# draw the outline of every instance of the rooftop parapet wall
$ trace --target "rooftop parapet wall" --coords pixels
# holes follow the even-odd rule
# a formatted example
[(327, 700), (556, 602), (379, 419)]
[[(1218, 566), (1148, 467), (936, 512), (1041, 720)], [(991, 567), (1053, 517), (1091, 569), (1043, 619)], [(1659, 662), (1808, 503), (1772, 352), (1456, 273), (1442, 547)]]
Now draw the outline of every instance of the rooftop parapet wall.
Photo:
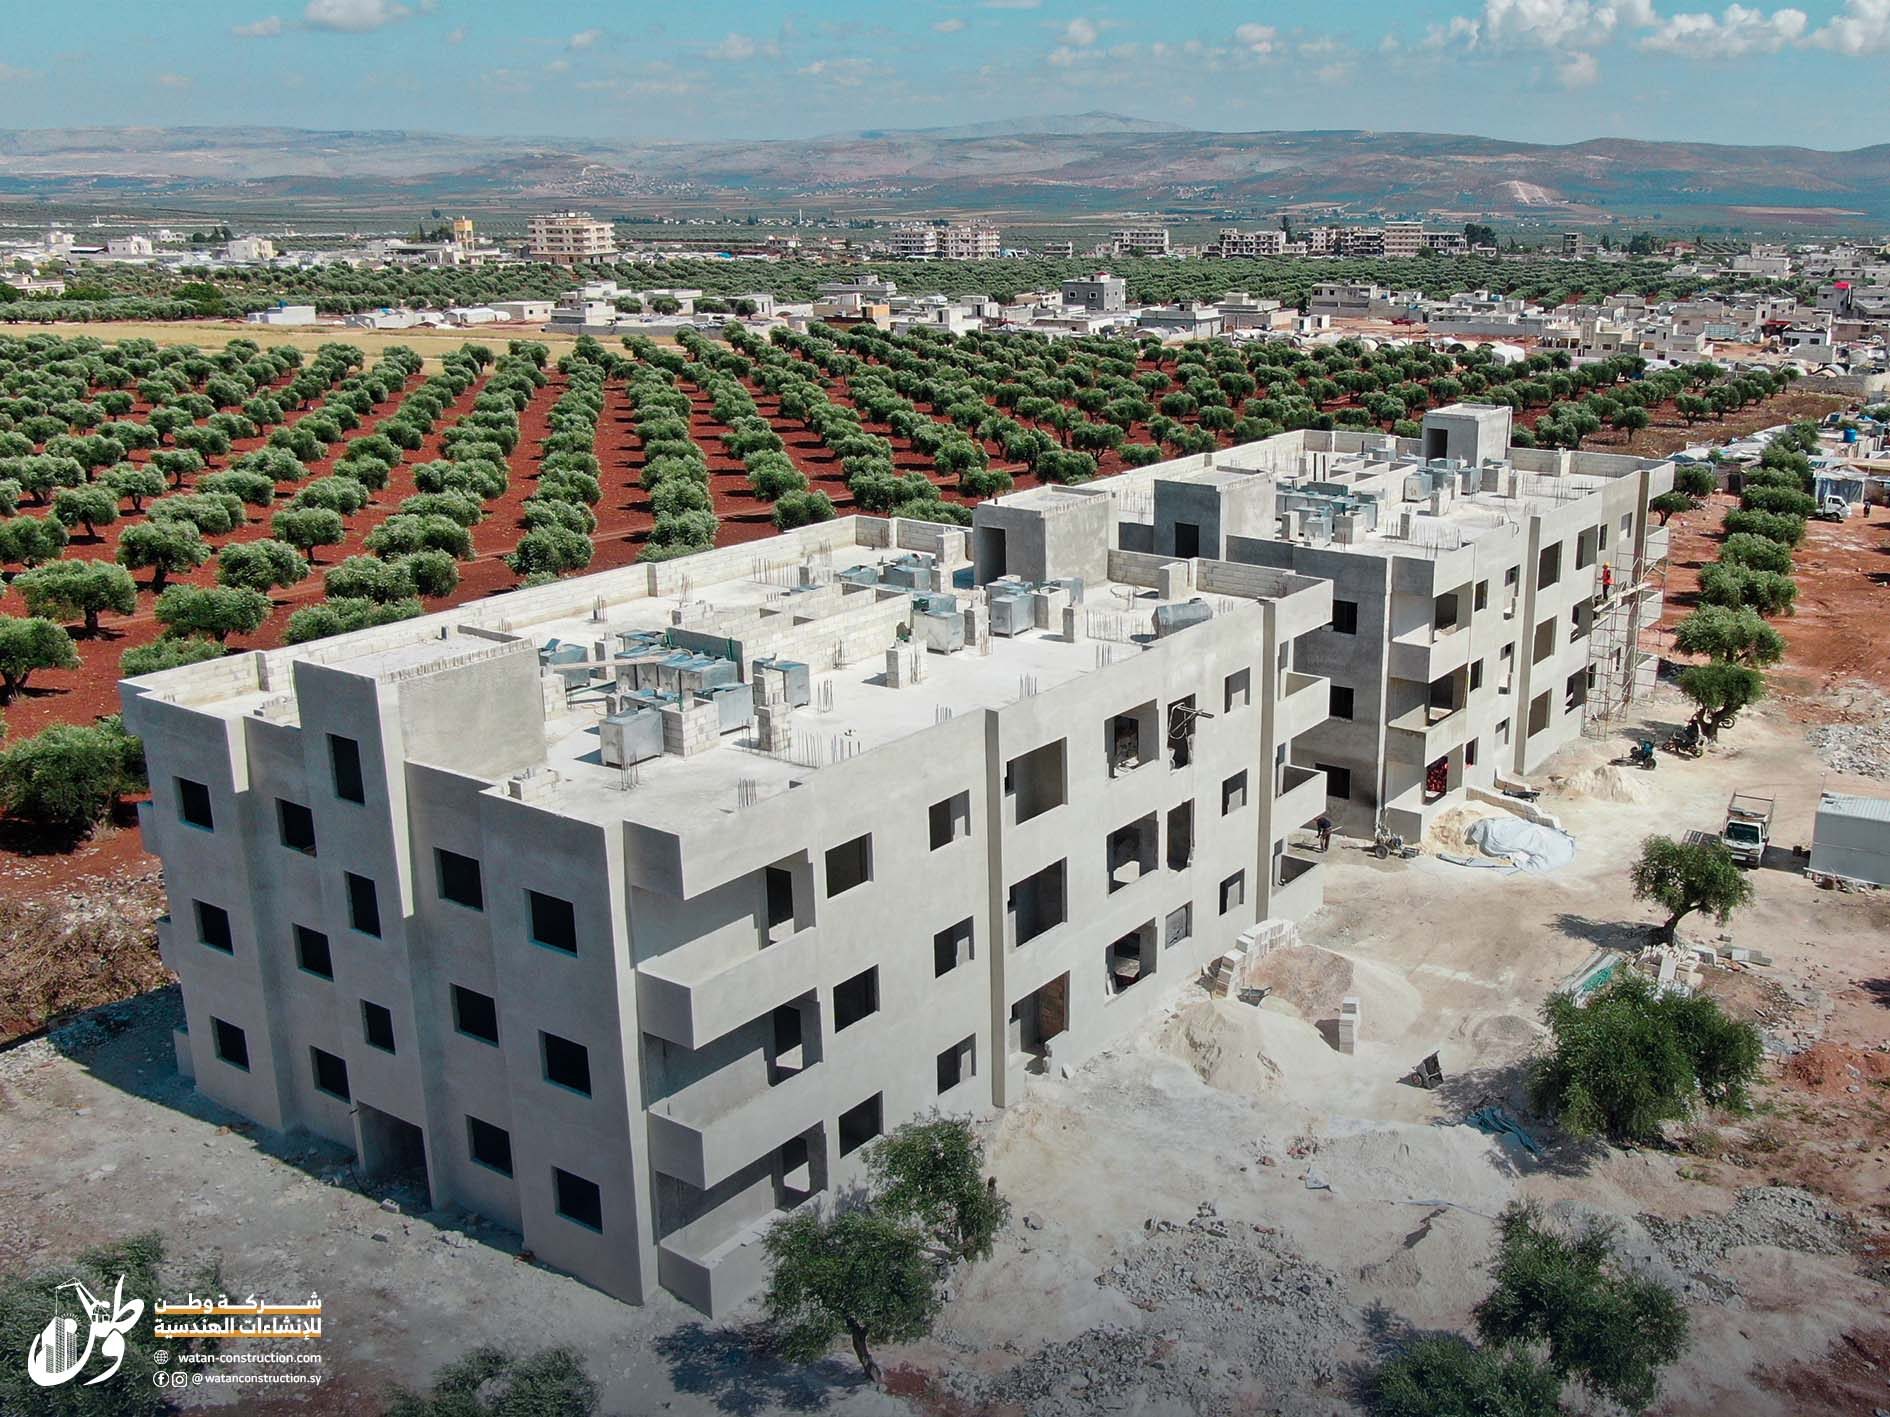
[[(426, 615), (294, 646), (242, 653), (121, 681), (121, 697), (156, 694), (178, 704), (203, 707), (257, 693), (291, 694), (294, 663), (339, 664), (453, 634), (510, 635), (547, 622), (587, 616), (613, 605), (683, 593), (688, 586), (792, 568), (853, 547), (882, 548), (893, 544), (895, 525), (886, 519), (854, 516), (785, 533), (772, 539), (665, 562), (642, 563), (506, 593)], [(962, 529), (903, 522), (897, 526), (901, 544), (918, 543), (913, 549), (936, 550)]]

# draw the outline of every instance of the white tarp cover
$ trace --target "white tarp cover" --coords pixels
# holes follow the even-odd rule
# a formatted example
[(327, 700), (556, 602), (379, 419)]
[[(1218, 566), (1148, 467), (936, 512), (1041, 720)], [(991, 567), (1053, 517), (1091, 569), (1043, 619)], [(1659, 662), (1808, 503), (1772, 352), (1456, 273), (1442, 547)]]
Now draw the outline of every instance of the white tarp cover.
[(1507, 860), (1519, 869), (1540, 873), (1556, 870), (1572, 861), (1575, 853), (1575, 839), (1566, 833), (1510, 815), (1487, 817), (1472, 824), (1466, 833), (1467, 840), (1489, 857)]

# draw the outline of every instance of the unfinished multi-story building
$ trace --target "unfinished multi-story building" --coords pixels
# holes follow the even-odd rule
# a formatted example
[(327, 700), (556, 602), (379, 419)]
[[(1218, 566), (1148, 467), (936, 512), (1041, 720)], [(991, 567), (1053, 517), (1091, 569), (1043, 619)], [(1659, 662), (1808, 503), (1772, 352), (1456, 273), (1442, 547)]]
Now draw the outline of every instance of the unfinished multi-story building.
[(979, 508), (973, 529), (851, 517), (754, 545), (591, 575), (293, 648), (241, 654), (125, 682), (126, 721), (144, 740), (153, 790), (142, 825), (165, 864), (171, 910), (158, 927), (163, 958), (183, 982), (177, 1061), (205, 1094), (272, 1128), (301, 1128), (353, 1148), (365, 1169), (421, 1172), (430, 1197), (514, 1227), (537, 1257), (631, 1301), (662, 1287), (720, 1313), (762, 1282), (760, 1237), (774, 1217), (859, 1180), (866, 1143), (930, 1108), (973, 1114), (1016, 1100), (1031, 1074), (1077, 1062), (1122, 1034), (1263, 920), (1300, 917), (1321, 902), (1321, 868), (1292, 844), (1328, 801), (1299, 744), (1328, 714), (1328, 682), (1292, 668), (1332, 613), (1332, 587), (1298, 571), (1222, 559), (1172, 525), (1161, 536), (1182, 555), (1124, 548), (1125, 488), (1025, 492)]
[(1331, 795), (1329, 813), (1341, 826), (1366, 833), (1379, 825), (1417, 840), (1442, 808), (1534, 771), (1589, 724), (1604, 728), (1651, 688), (1657, 663), (1649, 639), (1661, 616), (1667, 532), (1649, 524), (1648, 501), (1672, 487), (1673, 464), (1620, 455), (1511, 447), (1509, 408), (1461, 403), (1427, 413), (1419, 440), (1348, 431), (1298, 431), (1217, 453), (1160, 464), (1102, 481), (1122, 507), (1117, 543), (1163, 556), (1217, 558), (1320, 578), (1333, 586), (1333, 621), (1298, 641), (1293, 668), (1329, 680), (1329, 719), (1294, 741), (1293, 762), (1319, 769)]

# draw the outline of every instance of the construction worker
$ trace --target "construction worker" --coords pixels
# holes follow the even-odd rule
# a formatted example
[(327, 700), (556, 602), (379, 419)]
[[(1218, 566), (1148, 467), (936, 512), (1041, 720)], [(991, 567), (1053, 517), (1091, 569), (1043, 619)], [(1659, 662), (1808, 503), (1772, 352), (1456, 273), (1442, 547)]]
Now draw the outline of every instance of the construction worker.
[(1321, 853), (1328, 853), (1331, 835), (1335, 825), (1328, 815), (1322, 814), (1316, 820), (1315, 825), (1318, 841), (1318, 848)]
[(1611, 595), (1613, 580), (1613, 573), (1611, 564), (1604, 563), (1601, 568), (1600, 579), (1601, 598), (1605, 600)]

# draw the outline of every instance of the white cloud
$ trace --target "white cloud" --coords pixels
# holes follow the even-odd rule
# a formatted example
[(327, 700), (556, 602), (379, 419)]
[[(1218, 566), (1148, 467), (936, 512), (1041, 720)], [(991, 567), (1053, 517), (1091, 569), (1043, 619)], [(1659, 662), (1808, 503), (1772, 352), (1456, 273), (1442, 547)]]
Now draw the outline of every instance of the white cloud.
[(1348, 61), (1339, 61), (1319, 67), (1314, 73), (1314, 77), (1320, 82), (1327, 85), (1336, 85), (1350, 79), (1354, 73), (1354, 65)]
[(37, 71), (7, 64), (0, 62), (0, 82), (11, 83), (23, 83), (40, 77)]
[(1034, 10), (1040, 7), (1042, 0), (981, 0), (982, 8), (998, 10)]
[(569, 60), (559, 58), (550, 61), (546, 64), (545, 68), (548, 73), (561, 74), (569, 71), (571, 67)]
[(573, 34), (567, 42), (567, 47), (573, 50), (587, 49), (595, 44), (603, 37), (604, 31), (599, 28), (589, 28)]
[(845, 88), (858, 87), (870, 79), (886, 75), (889, 71), (873, 61), (855, 56), (815, 60), (797, 71), (801, 76), (820, 80), (828, 84)]
[(1062, 37), (1065, 44), (1081, 48), (1085, 48), (1095, 44), (1100, 35), (1100, 27), (1093, 21), (1084, 17), (1077, 17), (1067, 22), (1062, 31)]
[(1234, 32), (1234, 39), (1237, 45), (1258, 57), (1266, 57), (1272, 53), (1278, 37), (1276, 29), (1272, 26), (1249, 22), (1239, 25)]
[(310, 0), (304, 12), (304, 21), (310, 28), (350, 33), (365, 33), (375, 31), (412, 15), (412, 9), (396, 0)]
[(1733, 59), (1755, 54), (1771, 54), (1800, 41), (1808, 28), (1808, 18), (1803, 11), (1784, 7), (1770, 14), (1734, 3), (1717, 17), (1709, 13), (1680, 13), (1660, 21), (1655, 31), (1640, 42), (1644, 49), (1702, 59)]
[(446, 44), (456, 46), (462, 44), (466, 38), (468, 32), (465, 26), (457, 26), (445, 35)]
[(280, 16), (269, 16), (252, 23), (234, 26), (231, 32), (236, 37), (255, 38), (280, 36), (284, 29), (284, 22)]
[(778, 57), (778, 47), (771, 42), (758, 41), (752, 36), (738, 32), (732, 32), (705, 50), (705, 56), (710, 60), (720, 62), (743, 62), (758, 57)]
[(189, 89), (194, 81), (189, 76), (168, 72), (156, 75), (156, 81), (160, 86), (175, 90)]
[(960, 32), (967, 28), (967, 21), (961, 17), (952, 17), (934, 23), (931, 27), (933, 31), (942, 34), (950, 34)]
[(1555, 66), (1557, 81), (1564, 89), (1575, 90), (1593, 85), (1599, 79), (1599, 64), (1593, 53), (1576, 49), (1557, 61)]
[(1620, 18), (1616, 5), (1585, 0), (1486, 0), (1481, 23), (1481, 39), (1490, 44), (1512, 44), (1557, 48), (1568, 45), (1583, 47), (1604, 42), (1613, 32)]
[(1853, 56), (1890, 52), (1890, 0), (1846, 0), (1844, 12), (1810, 35), (1809, 43)]

